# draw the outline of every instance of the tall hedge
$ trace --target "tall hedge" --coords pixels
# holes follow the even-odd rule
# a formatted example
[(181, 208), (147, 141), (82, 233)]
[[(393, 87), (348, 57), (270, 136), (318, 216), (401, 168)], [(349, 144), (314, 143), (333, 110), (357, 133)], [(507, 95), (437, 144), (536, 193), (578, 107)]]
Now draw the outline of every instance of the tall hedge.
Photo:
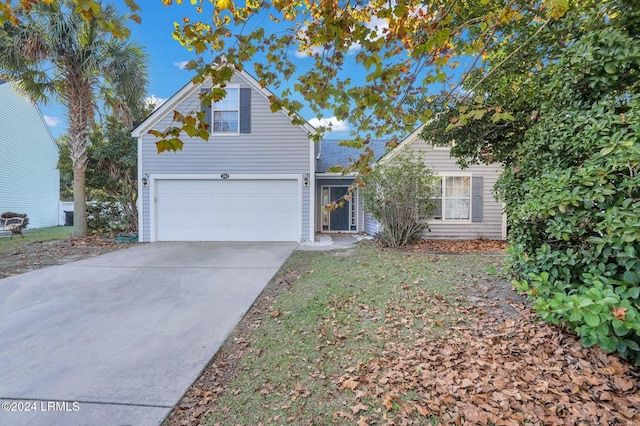
[(640, 365), (640, 41), (635, 35), (614, 29), (605, 29), (584, 36), (566, 50), (558, 62), (547, 69), (544, 78), (549, 100), (540, 106), (536, 123), (528, 130), (518, 152), (518, 160), (509, 166), (498, 183), (498, 192), (505, 201), (510, 221), (511, 259), (517, 288), (528, 293), (535, 300), (534, 307), (542, 318), (553, 323), (566, 325), (577, 333), (585, 346), (598, 345)]

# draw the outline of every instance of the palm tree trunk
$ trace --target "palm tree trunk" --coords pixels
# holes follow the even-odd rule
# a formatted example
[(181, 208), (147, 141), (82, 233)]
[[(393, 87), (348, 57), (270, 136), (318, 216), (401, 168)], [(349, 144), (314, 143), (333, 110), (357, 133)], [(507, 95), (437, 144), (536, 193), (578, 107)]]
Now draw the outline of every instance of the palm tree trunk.
[(73, 167), (73, 184), (74, 206), (74, 222), (73, 237), (84, 237), (88, 235), (87, 213), (86, 202), (86, 167), (82, 168)]
[(88, 235), (86, 200), (86, 169), (88, 162), (87, 146), (86, 145), (88, 128), (93, 118), (93, 98), (90, 81), (82, 76), (77, 70), (71, 69), (68, 73), (67, 100), (68, 104), (70, 157), (72, 161), (73, 171), (74, 219), (73, 237), (84, 237)]

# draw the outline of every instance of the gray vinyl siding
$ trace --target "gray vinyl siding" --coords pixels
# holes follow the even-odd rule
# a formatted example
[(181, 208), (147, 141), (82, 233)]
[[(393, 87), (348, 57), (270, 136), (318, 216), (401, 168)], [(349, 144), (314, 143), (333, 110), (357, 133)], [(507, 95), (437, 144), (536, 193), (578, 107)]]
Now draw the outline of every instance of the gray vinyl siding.
[[(315, 216), (316, 232), (322, 232), (322, 213), (324, 209), (324, 206), (322, 198), (322, 186), (349, 186), (354, 182), (352, 177), (341, 178), (317, 177), (316, 180), (316, 201), (315, 199), (316, 209)], [(357, 232), (363, 232), (364, 230), (365, 216), (361, 198), (356, 189), (357, 215)]]
[(37, 106), (24, 97), (16, 93), (9, 83), (0, 84), (0, 213), (8, 211), (27, 214), (29, 218), (28, 229), (58, 225), (59, 181), (59, 172), (57, 168), (58, 150), (54, 140)]
[(369, 235), (374, 236), (378, 233), (379, 229), (379, 225), (377, 221), (369, 214), (364, 214), (364, 218), (363, 229), (364, 232)]
[[(270, 110), (270, 104), (262, 93), (254, 89), (237, 73), (229, 84), (245, 88), (251, 88), (251, 133), (242, 133), (235, 135), (212, 135), (208, 142), (198, 138), (189, 138), (186, 134), (181, 138), (184, 143), (182, 151), (157, 153), (155, 143), (157, 139), (151, 135), (142, 135), (141, 174), (208, 174), (219, 175), (227, 172), (233, 179), (233, 174), (296, 174), (303, 175), (310, 172), (311, 146), (306, 131), (297, 125), (293, 125), (288, 117), (280, 112), (274, 113)], [(150, 201), (149, 187), (142, 187), (143, 237), (140, 241), (150, 241)], [(302, 188), (302, 222), (301, 237), (307, 240), (309, 235), (310, 205), (310, 187)], [(200, 109), (199, 87), (190, 93), (176, 109), (185, 114), (196, 112)], [(156, 130), (163, 130), (173, 125), (171, 111), (151, 127)]]
[(430, 238), (469, 239), (473, 238), (502, 239), (502, 204), (495, 199), (493, 192), (494, 186), (501, 172), (501, 167), (497, 165), (475, 165), (463, 170), (456, 164), (456, 160), (451, 157), (449, 149), (434, 149), (431, 145), (416, 137), (406, 148), (415, 151), (422, 151), (426, 165), (439, 175), (457, 174), (466, 173), (472, 176), (482, 176), (483, 186), (482, 198), (483, 202), (482, 221), (476, 222), (469, 221), (465, 223), (445, 220), (430, 220), (429, 225), (430, 231), (423, 234), (423, 238)]

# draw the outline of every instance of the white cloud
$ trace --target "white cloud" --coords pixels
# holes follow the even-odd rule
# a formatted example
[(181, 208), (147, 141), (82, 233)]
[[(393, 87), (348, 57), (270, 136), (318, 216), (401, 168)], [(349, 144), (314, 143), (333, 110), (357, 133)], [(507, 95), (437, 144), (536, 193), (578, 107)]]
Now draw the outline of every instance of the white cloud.
[(362, 47), (360, 43), (356, 42), (349, 46), (349, 48), (347, 52), (348, 55), (352, 55), (359, 51)]
[(370, 35), (370, 39), (375, 40), (381, 37), (385, 37), (388, 31), (389, 27), (389, 21), (383, 18), (379, 18), (373, 15), (370, 20), (365, 26), (372, 31), (376, 36)]
[(156, 109), (162, 105), (167, 99), (165, 98), (159, 98), (152, 94), (148, 97), (145, 100), (147, 104), (153, 106), (155, 110)]
[(309, 120), (310, 124), (315, 127), (328, 127), (330, 132), (341, 132), (349, 130), (349, 126), (346, 121), (340, 120), (335, 117), (325, 118), (319, 119), (315, 117)]
[(174, 62), (173, 65), (181, 69), (185, 69), (189, 61), (182, 61), (178, 62)]
[(44, 115), (43, 117), (45, 121), (48, 126), (53, 127), (57, 126), (60, 122), (59, 118)]

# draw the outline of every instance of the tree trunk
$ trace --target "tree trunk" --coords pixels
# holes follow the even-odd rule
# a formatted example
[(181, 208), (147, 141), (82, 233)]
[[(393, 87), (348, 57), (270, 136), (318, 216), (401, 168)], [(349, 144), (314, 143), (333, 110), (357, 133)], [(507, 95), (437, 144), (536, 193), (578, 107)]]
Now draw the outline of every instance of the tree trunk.
[(67, 73), (67, 100), (69, 123), (68, 137), (73, 170), (74, 216), (74, 237), (87, 237), (88, 229), (86, 209), (86, 170), (88, 162), (87, 146), (86, 145), (88, 128), (93, 119), (93, 97), (90, 80), (82, 76), (81, 71), (70, 66)]
[(86, 204), (86, 168), (77, 168), (73, 167), (73, 184), (74, 206), (74, 222), (73, 237), (84, 237), (88, 235), (87, 213)]

